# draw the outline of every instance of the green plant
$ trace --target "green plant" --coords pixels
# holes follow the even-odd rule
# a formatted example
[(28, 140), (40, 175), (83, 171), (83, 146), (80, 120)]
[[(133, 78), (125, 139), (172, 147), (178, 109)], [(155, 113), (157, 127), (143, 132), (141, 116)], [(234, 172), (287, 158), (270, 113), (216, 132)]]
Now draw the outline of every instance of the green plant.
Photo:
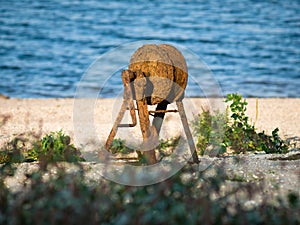
[(278, 128), (272, 131), (272, 135), (267, 135), (264, 131), (257, 133), (256, 129), (253, 125), (249, 123), (249, 119), (245, 112), (246, 112), (247, 108), (246, 107), (248, 103), (244, 100), (243, 100), (241, 95), (237, 94), (228, 94), (225, 102), (230, 103), (229, 108), (231, 112), (231, 120), (228, 125), (225, 132), (225, 136), (224, 143), (226, 147), (230, 147), (237, 153), (249, 151), (264, 151), (267, 153), (286, 153), (288, 149), (287, 144), (280, 138), (278, 134), (279, 130)]
[(179, 142), (181, 137), (179, 136), (177, 137), (165, 139), (161, 139), (159, 140), (159, 144), (157, 148), (157, 149), (160, 153), (163, 156), (167, 156), (171, 154), (176, 146), (178, 146)]
[(113, 154), (118, 153), (125, 154), (132, 153), (133, 151), (133, 150), (127, 147), (125, 143), (125, 140), (123, 140), (119, 138), (115, 139), (113, 139), (110, 149), (110, 152)]
[(0, 164), (3, 163), (19, 163), (24, 161), (24, 156), (21, 152), (25, 151), (25, 144), (28, 140), (26, 138), (19, 136), (14, 138), (12, 138), (14, 139), (4, 145), (0, 151)]
[(226, 147), (230, 147), (237, 153), (255, 150), (256, 147), (254, 142), (256, 138), (255, 135), (256, 134), (255, 129), (253, 125), (249, 124), (249, 119), (245, 112), (246, 112), (247, 108), (246, 107), (248, 103), (244, 100), (243, 100), (241, 95), (235, 94), (228, 94), (225, 102), (230, 103), (229, 108), (231, 113), (229, 122), (225, 132), (226, 133), (224, 143)]
[(80, 157), (80, 151), (73, 146), (75, 145), (70, 144), (70, 137), (66, 135), (60, 130), (61, 131), (56, 132), (52, 132), (49, 134), (45, 136), (40, 140), (34, 143), (34, 147), (28, 151), (26, 153), (26, 160), (29, 161), (45, 160), (49, 162), (64, 161), (75, 162), (79, 161), (83, 161), (83, 158)]
[(287, 144), (278, 136), (279, 129), (277, 128), (273, 131), (271, 136), (264, 133), (264, 131), (258, 133), (253, 125), (249, 122), (249, 118), (246, 114), (248, 103), (238, 94), (228, 94), (225, 102), (229, 104), (225, 113), (216, 112), (213, 116), (209, 111), (203, 111), (193, 122), (194, 133), (197, 137), (197, 147), (199, 150), (200, 154), (204, 154), (205, 150), (207, 150), (209, 146), (219, 149), (219, 153), (223, 153), (229, 148), (236, 153), (251, 151), (264, 151), (267, 153), (286, 153), (288, 149)]
[[(193, 132), (197, 137), (197, 141), (196, 146), (199, 151), (200, 156), (206, 153), (211, 154), (209, 153), (214, 153), (214, 156), (225, 152), (226, 148), (222, 143), (227, 119), (226, 114), (224, 114), (217, 112), (212, 115), (209, 111), (202, 108), (202, 113), (198, 115), (192, 123), (193, 128)], [(208, 147), (210, 147), (210, 151), (207, 153)]]
[(207, 110), (202, 109), (203, 111), (198, 117), (198, 118), (193, 121), (193, 126), (194, 130), (193, 131), (197, 136), (197, 143), (196, 145), (197, 147), (200, 151), (200, 155), (203, 155), (205, 150), (208, 146), (210, 142), (211, 133), (212, 127), (212, 117), (209, 111)]
[(11, 141), (7, 143), (1, 148), (0, 155), (0, 163), (14, 163), (29, 162), (38, 161), (46, 158), (48, 162), (63, 161), (67, 161), (74, 162), (83, 160), (80, 156), (80, 151), (71, 144), (70, 143), (70, 137), (66, 135), (61, 131), (56, 132), (52, 132), (42, 138), (39, 137), (39, 135), (33, 134), (21, 135), (16, 137)]
[[(179, 137), (177, 137), (166, 139), (161, 139), (159, 140), (159, 144), (156, 149), (157, 149), (162, 157), (164, 157), (170, 155), (178, 144), (180, 139), (180, 135)], [(129, 154), (134, 152), (134, 150), (126, 145), (126, 141), (122, 139), (118, 138), (114, 139), (113, 140), (111, 146), (109, 150), (112, 154), (120, 153), (123, 154)], [(138, 164), (146, 164), (146, 160), (145, 156), (141, 153), (141, 151), (137, 149), (136, 152), (138, 156)]]
[(9, 154), (7, 152), (1, 151), (0, 154), (0, 164), (5, 163), (9, 161)]

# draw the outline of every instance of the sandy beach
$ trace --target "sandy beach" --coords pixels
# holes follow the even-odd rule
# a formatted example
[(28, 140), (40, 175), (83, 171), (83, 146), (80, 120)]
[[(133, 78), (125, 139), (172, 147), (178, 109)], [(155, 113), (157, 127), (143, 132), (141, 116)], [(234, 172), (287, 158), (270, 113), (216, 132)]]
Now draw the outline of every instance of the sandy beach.
[[(70, 135), (76, 146), (81, 147), (82, 141), (105, 141), (112, 126), (122, 99), (99, 99), (95, 100), (87, 99), (0, 99), (0, 146), (17, 135), (33, 132), (42, 135), (47, 134), (52, 131), (63, 130), (65, 134)], [(216, 168), (221, 166), (223, 171), (227, 173), (230, 179), (234, 179), (241, 176), (243, 180), (254, 182), (260, 182), (263, 178), (266, 185), (263, 193), (274, 193), (268, 191), (272, 190), (277, 193), (285, 194), (291, 191), (299, 192), (299, 160), (286, 161), (282, 155), (283, 160), (268, 160), (279, 156), (273, 155), (259, 154), (241, 155), (239, 161), (234, 157), (209, 158), (205, 157), (201, 157), (199, 166), (199, 170), (204, 170), (208, 168)], [(277, 127), (279, 128), (281, 137), (285, 139), (290, 138), (297, 140), (299, 146), (300, 128), (300, 98), (295, 99), (275, 98), (270, 98), (266, 99), (258, 99), (258, 116), (256, 121), (256, 99), (246, 99), (249, 103), (247, 113), (250, 119), (255, 125), (259, 131), (264, 130), (269, 133)], [(6, 178), (6, 185), (13, 190), (19, 190), (22, 186), (26, 178), (24, 174), (34, 170), (38, 169), (38, 164), (20, 164), (16, 177)], [(160, 136), (171, 137), (179, 131), (180, 121), (179, 116), (175, 113), (170, 113), (166, 115)], [(186, 99), (184, 102), (189, 122), (193, 117), (193, 115), (201, 112), (201, 108), (206, 109), (210, 107), (210, 103), (207, 99), (200, 98)], [(94, 180), (98, 180), (100, 176), (103, 176), (101, 171), (105, 171), (105, 164), (93, 163), (86, 162), (84, 165), (89, 168), (87, 174), (88, 179)], [(118, 136), (125, 139), (127, 141), (142, 140), (138, 126), (134, 128), (119, 129)], [(299, 154), (299, 151), (290, 152), (293, 154)], [(125, 115), (124, 122), (129, 122)], [(170, 109), (174, 109), (174, 105), (170, 105)]]
[[(86, 126), (85, 120), (87, 120), (84, 110), (86, 110), (83, 102), (83, 109), (75, 109), (75, 110), (82, 112), (81, 116), (75, 120), (73, 116), (74, 111), (74, 99), (66, 99), (62, 98), (56, 99), (6, 99), (2, 98), (0, 101), (0, 144), (7, 142), (17, 135), (29, 132), (40, 132), (44, 134), (62, 129), (66, 134), (70, 135), (75, 144), (78, 142), (74, 136), (74, 125), (82, 124), (82, 128)], [(248, 101), (247, 114), (258, 130), (265, 130), (268, 134), (278, 126), (281, 138), (287, 138), (300, 137), (300, 98), (258, 98), (258, 115), (256, 115), (256, 98), (245, 99)], [(121, 99), (111, 99), (102, 99), (92, 100), (82, 99), (81, 102), (92, 101), (93, 111), (93, 123), (95, 127), (97, 136), (101, 139), (105, 139), (110, 130), (121, 103)], [(190, 99), (186, 99), (184, 103), (188, 118), (191, 121), (194, 115), (201, 112), (201, 108), (208, 108), (209, 104), (207, 100), (202, 98), (194, 98)], [(177, 113), (169, 113), (165, 119), (165, 130), (172, 133), (172, 130), (177, 131), (176, 127), (179, 121)], [(127, 132), (123, 131), (124, 139)], [(135, 132), (139, 135), (138, 127)], [(175, 108), (171, 104), (168, 108)], [(162, 136), (164, 136), (164, 130), (162, 130)], [(122, 135), (122, 130), (119, 134)], [(78, 101), (76, 107), (78, 108)]]

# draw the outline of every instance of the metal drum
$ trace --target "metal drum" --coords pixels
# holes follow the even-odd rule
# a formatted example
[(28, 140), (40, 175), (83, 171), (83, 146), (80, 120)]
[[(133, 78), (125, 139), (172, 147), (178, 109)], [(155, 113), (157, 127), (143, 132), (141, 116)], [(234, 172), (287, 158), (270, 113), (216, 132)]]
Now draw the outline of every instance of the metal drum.
[(144, 96), (147, 100), (147, 104), (154, 105), (166, 100), (170, 103), (175, 101), (182, 97), (185, 88), (186, 88), (188, 76), (187, 66), (184, 58), (182, 54), (174, 47), (170, 45), (166, 44), (154, 45), (156, 44), (148, 44), (144, 45), (135, 51), (130, 60), (128, 68), (134, 74), (130, 81), (138, 79), (136, 74), (140, 73), (142, 74), (140, 78), (146, 78), (145, 88), (144, 92)]

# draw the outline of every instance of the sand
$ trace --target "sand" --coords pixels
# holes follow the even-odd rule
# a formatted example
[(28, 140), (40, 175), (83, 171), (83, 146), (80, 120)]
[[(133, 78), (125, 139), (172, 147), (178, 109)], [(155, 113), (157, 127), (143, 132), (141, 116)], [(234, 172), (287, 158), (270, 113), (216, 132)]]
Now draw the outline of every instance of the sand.
[[(12, 139), (14, 136), (30, 132), (39, 132), (43, 135), (53, 131), (63, 130), (65, 134), (69, 134), (76, 145), (80, 144), (78, 136), (84, 135), (89, 136), (87, 130), (95, 130), (94, 134), (101, 140), (105, 140), (111, 128), (122, 99), (96, 99), (98, 100), (88, 99), (76, 100), (74, 108), (74, 99), (8, 99), (0, 98), (0, 145)], [(300, 98), (258, 98), (258, 114), (256, 114), (256, 98), (245, 99), (249, 102), (247, 113), (250, 119), (260, 131), (264, 130), (269, 134), (278, 126), (282, 138), (300, 138)], [(201, 112), (201, 108), (210, 108), (207, 99), (197, 98), (187, 99), (184, 102), (188, 117), (191, 122), (193, 115)], [(178, 128), (181, 124), (177, 113), (169, 113), (166, 117), (161, 135), (168, 137), (174, 135), (172, 132), (178, 132)], [(140, 132), (138, 128), (122, 128), (119, 135), (124, 138), (132, 139), (132, 136), (139, 136)], [(170, 105), (168, 109), (174, 109), (175, 105)], [(73, 117), (74, 112), (81, 115)], [(125, 118), (125, 122), (130, 120)]]
[[(83, 99), (79, 100), (69, 99), (0, 99), (0, 146), (17, 135), (26, 134), (30, 132), (39, 133), (43, 135), (53, 131), (63, 130), (65, 134), (70, 135), (75, 145), (79, 147), (86, 141), (97, 139), (96, 141), (105, 142), (113, 123), (121, 101), (120, 99), (99, 99), (96, 101), (92, 99)], [(223, 171), (225, 171), (229, 178), (242, 177), (243, 180), (260, 183), (264, 179), (265, 185), (263, 193), (268, 194), (273, 193), (285, 195), (291, 191), (299, 193), (299, 160), (267, 160), (278, 156), (262, 154), (251, 154), (247, 155), (240, 155), (238, 161), (236, 156), (216, 158), (201, 157), (199, 166), (199, 171), (208, 170), (208, 174), (216, 168), (221, 166)], [(246, 99), (249, 103), (247, 113), (250, 119), (255, 125), (259, 131), (264, 130), (269, 133), (278, 126), (282, 138), (293, 138), (299, 142), (300, 132), (300, 99), (271, 98), (265, 99), (262, 98), (258, 100), (258, 115), (256, 112), (256, 99)], [(38, 169), (37, 163), (26, 163), (18, 165), (18, 171), (14, 177), (8, 177), (5, 181), (6, 186), (14, 191), (21, 190), (26, 179), (25, 175), (31, 171)], [(171, 113), (166, 116), (162, 130), (161, 136), (170, 137), (180, 132), (181, 123), (177, 113)], [(189, 120), (192, 120), (193, 116), (200, 112), (202, 108), (211, 108), (208, 99), (194, 98), (196, 99), (186, 99), (184, 103), (187, 114)], [(90, 180), (98, 181), (106, 170), (105, 164), (101, 163), (85, 162), (84, 166), (88, 168), (86, 174), (87, 178)], [(142, 139), (138, 127), (133, 128), (123, 128), (118, 132), (118, 136), (127, 140), (128, 142)], [(293, 154), (299, 154), (299, 149), (289, 152)], [(227, 183), (228, 188), (235, 184), (234, 181)], [(175, 108), (175, 105), (170, 105), (169, 109)], [(109, 174), (114, 174), (116, 170), (112, 170)], [(129, 121), (126, 116), (123, 122)], [(286, 157), (284, 154), (279, 157)]]

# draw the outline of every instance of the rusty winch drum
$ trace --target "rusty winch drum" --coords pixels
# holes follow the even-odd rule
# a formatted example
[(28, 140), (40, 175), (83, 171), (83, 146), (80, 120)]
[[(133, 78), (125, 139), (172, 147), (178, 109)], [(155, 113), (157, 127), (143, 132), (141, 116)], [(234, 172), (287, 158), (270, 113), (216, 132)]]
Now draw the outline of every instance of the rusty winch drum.
[[(141, 78), (145, 78), (147, 83), (146, 88), (144, 95), (146, 96), (148, 106), (149, 105), (155, 105), (167, 99), (169, 103), (170, 103), (175, 101), (182, 97), (185, 88), (186, 88), (188, 76), (187, 67), (185, 60), (182, 54), (174, 47), (170, 45), (164, 44), (158, 45), (151, 44), (145, 45), (140, 48), (132, 55), (128, 69), (133, 72), (133, 77), (131, 77), (131, 82), (135, 80), (137, 75), (138, 74), (142, 73)], [(134, 87), (133, 90), (137, 90)]]
[[(124, 87), (124, 94), (122, 106), (107, 140), (105, 147), (109, 149), (119, 127), (132, 127), (136, 125), (136, 111), (134, 101), (136, 102), (139, 120), (143, 138), (143, 151), (148, 164), (152, 164), (156, 163), (155, 153), (154, 149), (158, 142), (158, 137), (162, 124), (165, 113), (172, 112), (179, 112), (188, 141), (189, 146), (193, 157), (193, 161), (199, 163), (198, 158), (187, 120), (182, 101), (188, 78), (188, 74), (186, 62), (182, 54), (173, 46), (166, 44), (154, 45), (156, 44), (148, 44), (142, 46), (133, 53), (127, 70), (122, 70), (122, 80)], [(130, 114), (132, 119), (132, 124), (121, 124), (122, 119), (126, 110), (130, 110)], [(178, 110), (167, 110), (167, 105), (172, 102), (176, 102)], [(148, 111), (148, 105), (157, 105), (156, 111)], [(149, 115), (153, 115), (152, 127), (150, 124)]]

